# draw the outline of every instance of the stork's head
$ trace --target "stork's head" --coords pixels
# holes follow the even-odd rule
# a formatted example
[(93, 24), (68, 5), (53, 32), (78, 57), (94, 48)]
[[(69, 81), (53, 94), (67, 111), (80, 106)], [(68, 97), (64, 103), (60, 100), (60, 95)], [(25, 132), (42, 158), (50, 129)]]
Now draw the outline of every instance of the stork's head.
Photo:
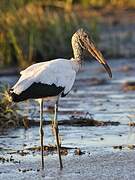
[(81, 57), (81, 55), (83, 51), (83, 50), (87, 50), (99, 63), (103, 65), (105, 69), (108, 73), (110, 77), (112, 77), (112, 73), (110, 68), (103, 56), (101, 52), (97, 49), (92, 40), (88, 35), (83, 29), (79, 29), (78, 31), (73, 34), (72, 39), (72, 46), (74, 50), (74, 55), (76, 56), (75, 58)]

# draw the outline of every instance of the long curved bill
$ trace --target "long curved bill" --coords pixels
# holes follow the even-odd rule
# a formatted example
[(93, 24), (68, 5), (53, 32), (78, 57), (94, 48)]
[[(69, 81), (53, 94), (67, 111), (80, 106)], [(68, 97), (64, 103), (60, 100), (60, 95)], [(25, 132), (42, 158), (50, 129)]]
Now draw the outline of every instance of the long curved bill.
[(110, 68), (106, 61), (101, 53), (96, 47), (92, 41), (88, 41), (90, 42), (84, 42), (85, 45), (88, 51), (99, 63), (103, 65), (108, 74), (111, 79), (112, 77), (112, 73)]

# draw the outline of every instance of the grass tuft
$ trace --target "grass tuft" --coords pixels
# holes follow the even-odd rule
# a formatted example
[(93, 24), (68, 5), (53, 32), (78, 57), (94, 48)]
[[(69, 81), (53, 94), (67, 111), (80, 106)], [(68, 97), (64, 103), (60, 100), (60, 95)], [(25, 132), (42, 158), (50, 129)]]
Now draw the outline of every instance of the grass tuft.
[(21, 116), (17, 113), (17, 107), (16, 105), (12, 103), (7, 91), (7, 86), (4, 86), (4, 85), (0, 87), (0, 131), (4, 130), (10, 127), (17, 127), (21, 124), (20, 123), (22, 120)]

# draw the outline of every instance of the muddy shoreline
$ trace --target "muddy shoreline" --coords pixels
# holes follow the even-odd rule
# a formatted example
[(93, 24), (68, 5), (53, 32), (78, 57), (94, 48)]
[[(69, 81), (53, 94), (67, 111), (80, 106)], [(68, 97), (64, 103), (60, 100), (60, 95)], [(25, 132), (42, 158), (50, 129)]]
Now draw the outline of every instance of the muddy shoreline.
[(134, 166), (135, 156), (135, 152), (133, 151), (127, 152), (129, 151), (124, 151), (126, 152), (109, 153), (105, 155), (102, 154), (98, 155), (88, 155), (90, 154), (79, 156), (75, 156), (70, 155), (62, 157), (63, 161), (64, 167), (62, 171), (59, 170), (58, 158), (55, 154), (53, 157), (49, 157), (49, 156), (45, 158), (45, 171), (41, 171), (39, 167), (40, 167), (40, 155), (31, 165), (31, 161), (24, 158), (26, 162), (20, 163), (21, 164), (15, 163), (4, 164), (0, 164), (0, 179), (4, 179), (8, 180), (12, 179), (16, 180), (21, 179), (19, 180), (27, 179), (32, 180), (34, 176), (35, 180), (43, 179), (50, 180), (48, 179), (54, 180), (58, 179), (65, 180), (70, 180), (68, 179), (77, 180), (81, 180), (84, 178), (87, 180), (91, 179), (94, 180), (105, 180), (109, 179), (111, 180), (118, 179), (129, 180), (127, 179), (134, 180), (135, 175)]
[[(135, 62), (132, 60), (123, 59), (121, 60), (108, 61), (111, 67), (114, 75), (112, 80), (108, 79), (101, 66), (95, 62), (89, 63), (85, 63), (77, 77), (74, 87), (68, 96), (60, 100), (58, 119), (61, 124), (59, 129), (62, 147), (71, 148), (64, 152), (65, 156), (62, 156), (64, 167), (62, 172), (59, 171), (58, 157), (56, 153), (55, 143), (55, 139), (52, 134), (51, 125), (44, 125), (44, 132), (45, 135), (44, 140), (45, 150), (50, 144), (54, 146), (54, 151), (49, 153), (44, 152), (45, 158), (45, 172), (41, 173), (40, 168), (41, 156), (39, 150), (32, 150), (33, 147), (38, 149), (40, 145), (39, 126), (39, 104), (34, 101), (29, 101), (18, 104), (19, 110), (18, 112), (25, 117), (36, 121), (37, 125), (27, 129), (21, 127), (3, 132), (0, 136), (0, 157), (2, 158), (0, 164), (0, 179), (36, 179), (67, 179), (80, 180), (84, 178), (87, 180), (92, 179), (96, 180), (100, 179), (104, 180), (109, 179), (129, 179), (133, 180), (135, 175), (134, 173), (135, 141), (135, 129), (134, 125), (135, 119), (135, 101), (134, 84), (135, 70), (134, 72)], [(113, 123), (117, 122), (121, 125), (82, 126), (80, 125), (63, 125), (66, 124), (70, 124), (70, 117), (84, 117), (89, 120), (83, 123), (89, 123), (90, 119), (90, 116), (85, 116), (88, 111), (94, 120), (100, 120), (106, 123), (109, 121)], [(44, 105), (44, 120), (50, 123), (53, 118), (52, 109), (53, 106), (45, 102)], [(17, 79), (17, 77), (12, 77), (10, 82), (10, 77), (1, 77), (1, 81), (9, 82), (12, 86)], [(81, 156), (75, 154), (75, 148), (79, 149), (76, 153), (82, 152)], [(76, 119), (73, 124), (80, 123), (83, 121)], [(45, 173), (45, 178), (41, 176)]]

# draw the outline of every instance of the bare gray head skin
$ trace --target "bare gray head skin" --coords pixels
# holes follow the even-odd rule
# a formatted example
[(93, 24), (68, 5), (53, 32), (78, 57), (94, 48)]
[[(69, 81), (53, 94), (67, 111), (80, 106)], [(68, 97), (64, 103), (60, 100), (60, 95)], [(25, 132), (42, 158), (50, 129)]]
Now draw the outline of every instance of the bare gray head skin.
[(105, 69), (108, 73), (110, 77), (112, 77), (112, 73), (110, 68), (103, 56), (101, 52), (97, 49), (94, 43), (90, 37), (88, 35), (83, 29), (80, 29), (78, 30), (73, 34), (72, 39), (72, 46), (74, 54), (75, 61), (76, 60), (77, 60), (81, 62), (83, 60), (84, 50), (87, 50), (99, 63), (103, 65)]

